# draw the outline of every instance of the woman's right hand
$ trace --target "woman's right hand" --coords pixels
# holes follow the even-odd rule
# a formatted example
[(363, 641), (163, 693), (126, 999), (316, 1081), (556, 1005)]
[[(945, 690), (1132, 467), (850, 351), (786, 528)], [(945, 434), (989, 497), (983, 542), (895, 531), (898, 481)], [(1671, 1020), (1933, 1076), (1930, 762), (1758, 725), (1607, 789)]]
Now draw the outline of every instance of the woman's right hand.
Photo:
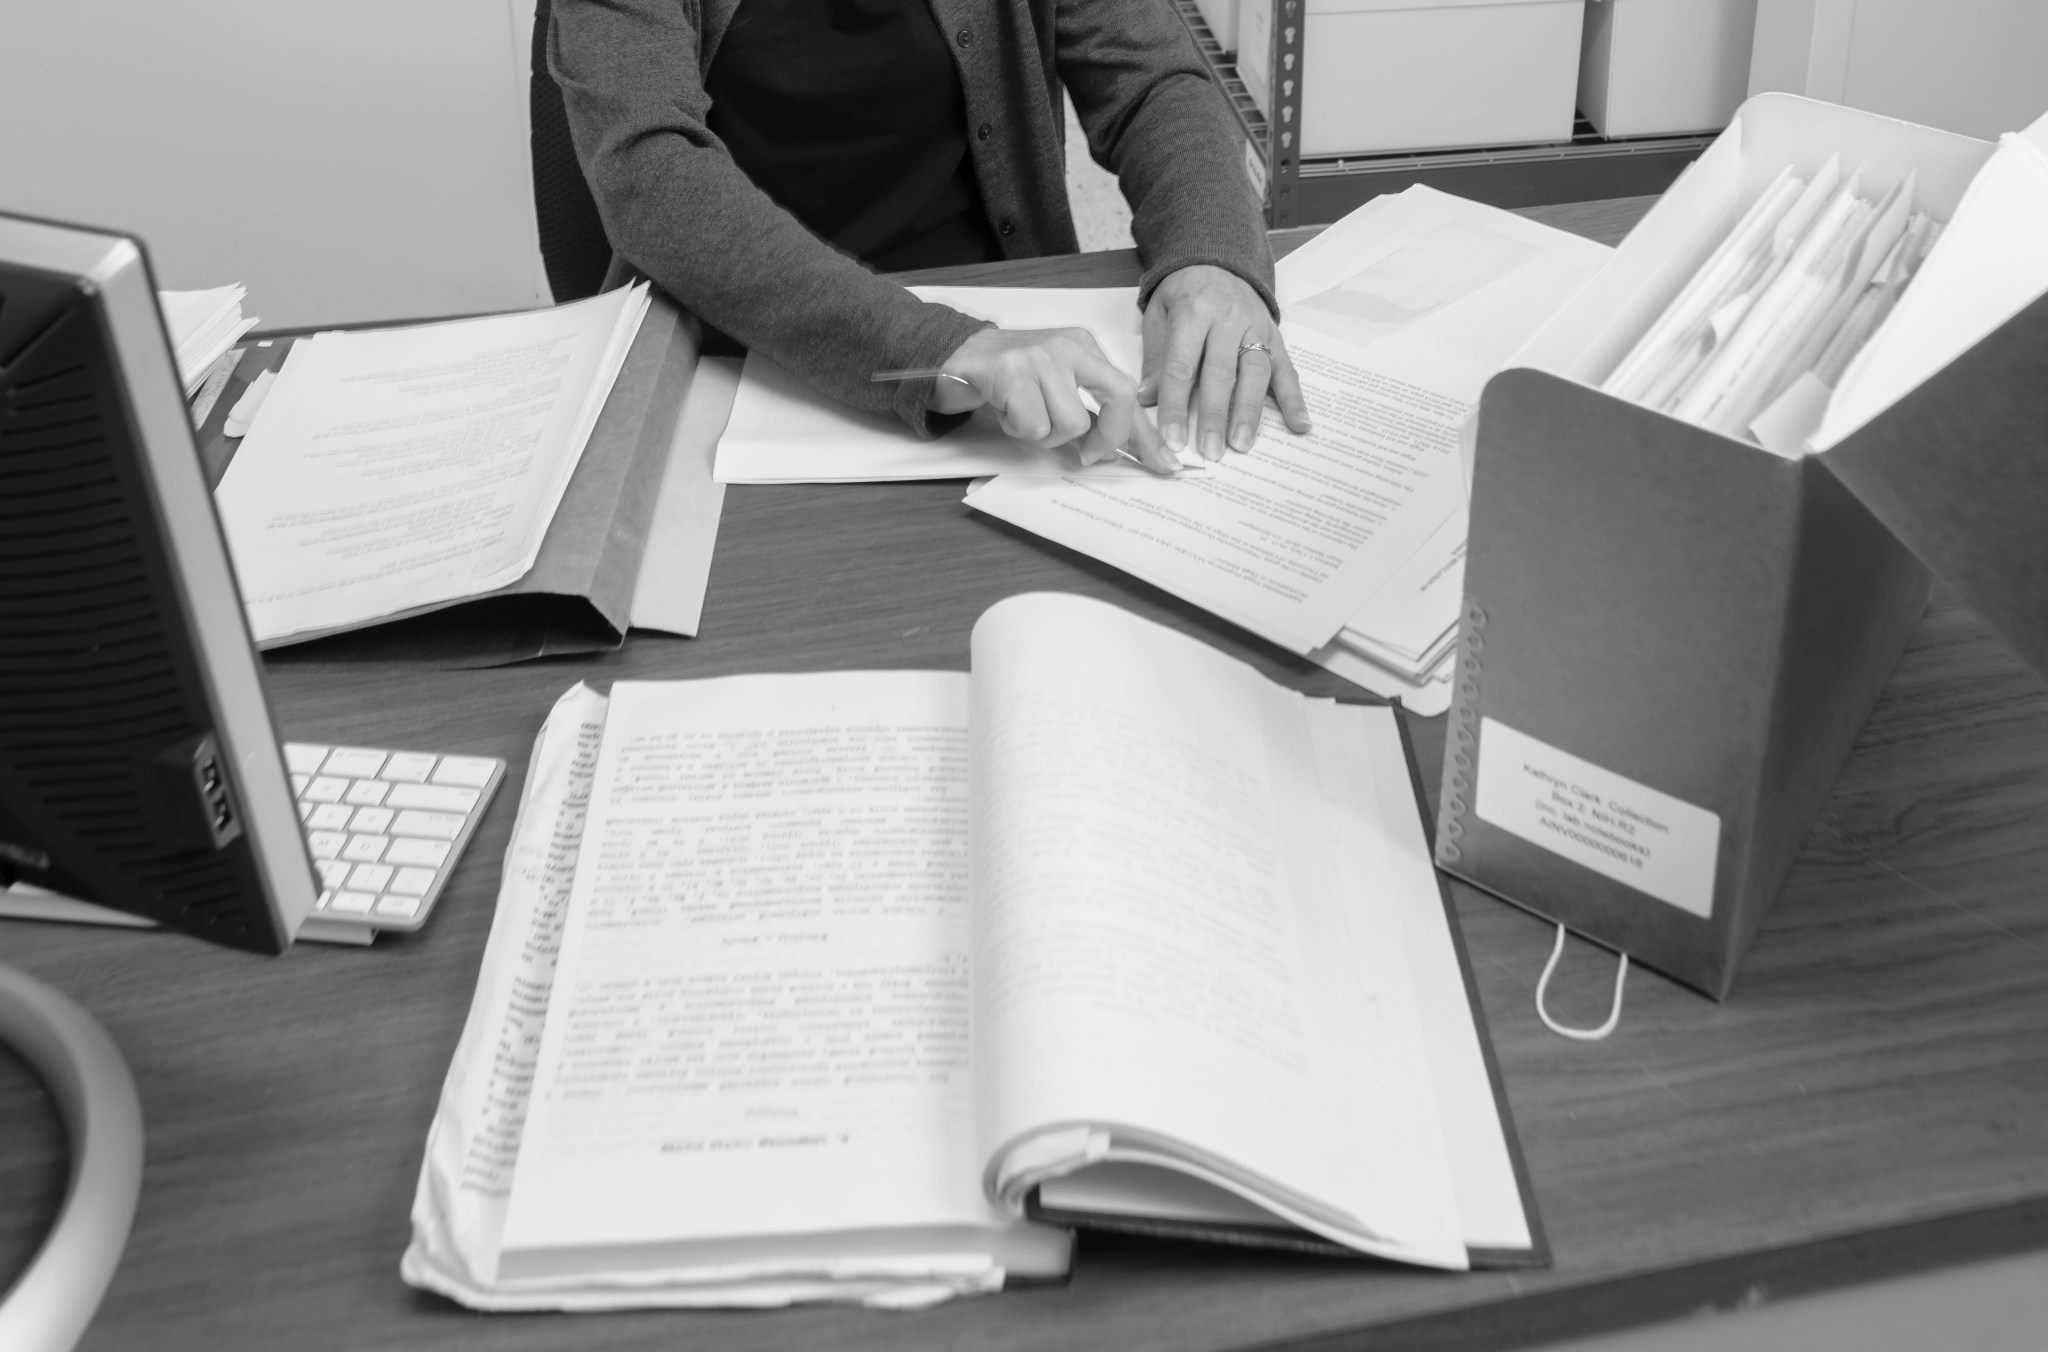
[[(986, 404), (994, 410), (1004, 434), (1046, 450), (1076, 442), (1084, 466), (1126, 451), (1155, 473), (1174, 474), (1180, 467), (1147, 413), (1138, 406), (1136, 381), (1108, 360), (1090, 332), (1080, 328), (1009, 330), (991, 327), (970, 336), (940, 368), (948, 378), (935, 379), (929, 407), (940, 413), (969, 412)], [(1092, 414), (1080, 395), (1085, 389), (1102, 411)]]

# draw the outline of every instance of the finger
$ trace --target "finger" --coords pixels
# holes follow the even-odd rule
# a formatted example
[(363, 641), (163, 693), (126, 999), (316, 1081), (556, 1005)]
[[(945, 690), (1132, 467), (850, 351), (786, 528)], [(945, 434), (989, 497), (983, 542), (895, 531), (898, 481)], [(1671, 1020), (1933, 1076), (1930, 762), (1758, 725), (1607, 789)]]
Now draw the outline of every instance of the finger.
[(1269, 352), (1254, 349), (1240, 351), (1235, 388), (1230, 401), (1228, 444), (1235, 451), (1248, 452), (1254, 443), (1263, 414), (1264, 403), (1273, 367)]
[(1131, 438), (1126, 448), (1148, 468), (1162, 474), (1170, 475), (1178, 473), (1181, 467), (1173, 450), (1168, 447), (1148, 414), (1141, 408), (1134, 417)]
[(1141, 322), (1141, 368), (1137, 398), (1142, 405), (1151, 406), (1158, 403), (1161, 383), (1161, 369), (1164, 364), (1167, 334), (1167, 305), (1156, 300), (1143, 311)]
[(1047, 449), (1077, 441), (1090, 433), (1095, 422), (1080, 397), (1079, 390), (1074, 374), (1055, 368), (1042, 375), (1039, 384), (1039, 393), (1050, 422), (1049, 430), (1037, 440), (1037, 444)]
[(1296, 370), (1277, 331), (1271, 339), (1273, 366), (1271, 374), (1271, 387), (1276, 403), (1289, 430), (1297, 434), (1306, 434), (1312, 430), (1312, 423)]
[(1187, 444), (1190, 397), (1197, 374), (1207, 328), (1206, 324), (1188, 319), (1184, 308), (1168, 314), (1164, 322), (1163, 353), (1159, 368), (1157, 403), (1159, 429), (1167, 445), (1176, 451)]
[[(1089, 433), (1094, 424), (1097, 405), (1085, 400), (1080, 387), (1091, 382), (1082, 373), (1105, 369), (1114, 372), (1091, 333), (1084, 329), (1067, 328), (1048, 335), (1048, 341), (1030, 351), (1029, 362), (1052, 426), (1039, 444), (1047, 449), (1075, 442)], [(1121, 377), (1124, 386), (1129, 387), (1128, 377)]]
[(1074, 362), (1075, 380), (1094, 397), (1099, 409), (1090, 433), (1111, 448), (1122, 449), (1130, 442), (1133, 423), (1138, 416), (1137, 388), (1127, 374), (1099, 354), (1099, 350), (1095, 353), (1081, 353)]
[(990, 392), (989, 403), (997, 411), (999, 427), (1007, 436), (1033, 444), (1041, 444), (1052, 429), (1051, 419), (1046, 409), (1038, 381), (1026, 378), (1009, 377), (998, 380), (997, 388)]
[(1237, 348), (1245, 330), (1231, 326), (1218, 326), (1209, 330), (1201, 370), (1201, 380), (1197, 398), (1200, 453), (1208, 460), (1220, 460), (1224, 454), (1226, 429), (1231, 395), (1236, 383), (1238, 360)]

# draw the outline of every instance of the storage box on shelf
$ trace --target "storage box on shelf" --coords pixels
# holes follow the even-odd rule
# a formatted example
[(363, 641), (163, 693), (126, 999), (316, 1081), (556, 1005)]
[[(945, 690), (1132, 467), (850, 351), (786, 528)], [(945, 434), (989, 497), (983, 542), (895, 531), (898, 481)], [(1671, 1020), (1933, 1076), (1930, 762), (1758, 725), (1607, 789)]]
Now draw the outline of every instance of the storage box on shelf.
[[(1583, 0), (1305, 0), (1299, 131), (1304, 156), (1341, 155), (1564, 141), (1572, 136)], [(1239, 53), (1255, 56), (1272, 50), (1275, 9), (1286, 20), (1285, 0), (1244, 0), (1239, 7)], [(1249, 58), (1239, 69), (1259, 110), (1272, 116), (1271, 74), (1258, 60)]]
[(1725, 127), (1748, 88), (1757, 0), (1586, 0), (1578, 93), (1579, 110), (1603, 136), (1618, 137), (1715, 130)]
[[(1299, 16), (1303, 0), (1255, 0), (1273, 6), (1276, 17), (1264, 49), (1229, 56), (1195, 0), (1176, 0), (1178, 9), (1231, 106), (1244, 141), (1244, 161), (1252, 193), (1264, 206), (1268, 225), (1275, 228), (1332, 222), (1372, 197), (1419, 183), (1497, 206), (1514, 207), (1660, 193), (1713, 138), (1702, 134), (1615, 141), (1603, 139), (1582, 121), (1568, 130), (1569, 142), (1529, 145), (1487, 145), (1462, 149), (1329, 155), (1302, 152), (1294, 133), (1301, 120), (1304, 92), (1315, 77), (1302, 71), (1306, 23), (1287, 21)], [(1279, 93), (1265, 105), (1277, 109), (1272, 119), (1252, 94), (1247, 76), (1256, 66), (1262, 89)], [(1342, 69), (1332, 78), (1340, 84), (1357, 81)]]
[(1237, 48), (1240, 6), (1240, 0), (1194, 0), (1196, 7), (1222, 50), (1233, 55)]

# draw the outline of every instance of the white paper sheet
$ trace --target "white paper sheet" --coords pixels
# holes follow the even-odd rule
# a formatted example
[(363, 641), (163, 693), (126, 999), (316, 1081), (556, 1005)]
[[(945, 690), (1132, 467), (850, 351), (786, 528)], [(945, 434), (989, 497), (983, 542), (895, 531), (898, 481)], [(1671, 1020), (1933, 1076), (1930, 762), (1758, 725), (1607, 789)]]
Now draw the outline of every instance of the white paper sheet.
[(244, 317), (240, 308), (247, 289), (237, 283), (222, 287), (192, 291), (159, 291), (158, 305), (173, 346), (176, 362), (187, 397), (193, 396), (216, 364), (232, 348), (235, 342), (261, 322), (256, 317)]
[(1340, 642), (1333, 641), (1307, 654), (1310, 660), (1343, 679), (1384, 698), (1401, 700), (1405, 708), (1421, 716), (1434, 716), (1444, 712), (1450, 705), (1452, 663), (1442, 663), (1425, 678), (1418, 680), (1375, 661)]
[(215, 495), (258, 644), (341, 630), (503, 587), (529, 570), (648, 304), (645, 284), (553, 309), (383, 331), (320, 334), (296, 345)]
[(740, 377), (740, 361), (729, 358), (700, 358), (674, 436), (630, 611), (632, 627), (691, 637), (698, 633), (722, 508), (724, 485), (713, 480), (712, 467), (719, 435), (726, 423)]
[(1466, 513), (1460, 512), (1448, 519), (1350, 619), (1339, 634), (1339, 640), (1371, 652), (1378, 648), (1423, 667), (1434, 664), (1433, 654), (1456, 624), (1462, 599), (1462, 579), (1466, 549)]
[(1124, 569), (1302, 655), (1325, 644), (1464, 503), (1456, 436), (1483, 375), (1470, 365), (1411, 342), (1357, 350), (1320, 334), (1302, 331), (1288, 336), (1316, 430), (1297, 438), (1268, 407), (1252, 452), (1228, 455), (1205, 475), (1114, 482), (1001, 476), (967, 497), (969, 505)]
[(1501, 210), (1418, 185), (1350, 214), (1276, 266), (1276, 285), (1290, 333), (1307, 328), (1361, 347), (1388, 341), (1422, 341), (1491, 373), (1503, 367), (1532, 332), (1600, 269), (1612, 252), (1606, 246)]
[[(1073, 449), (1041, 450), (1006, 438), (985, 409), (966, 425), (933, 441), (920, 440), (895, 418), (858, 412), (825, 398), (768, 359), (749, 354), (718, 451), (715, 476), (721, 483), (814, 483), (966, 478), (1009, 472), (1084, 473), (1089, 477), (1148, 477), (1150, 472), (1126, 460), (1107, 461), (1084, 469)], [(1136, 379), (1141, 369), (1140, 317), (1134, 287), (1074, 289), (967, 287), (914, 287), (916, 296), (1010, 328), (1083, 327), (1091, 332), (1110, 360)], [(1202, 465), (1191, 450), (1180, 458), (1192, 469)]]

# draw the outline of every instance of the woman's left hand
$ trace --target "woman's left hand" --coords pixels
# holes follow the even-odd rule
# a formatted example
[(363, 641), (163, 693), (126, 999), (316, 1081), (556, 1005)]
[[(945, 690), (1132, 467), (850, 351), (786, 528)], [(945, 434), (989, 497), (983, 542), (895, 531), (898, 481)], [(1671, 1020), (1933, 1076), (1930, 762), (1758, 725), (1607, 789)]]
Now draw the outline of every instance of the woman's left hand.
[(1143, 370), (1138, 393), (1142, 402), (1156, 401), (1158, 425), (1167, 445), (1177, 451), (1187, 444), (1190, 404), (1198, 421), (1200, 453), (1208, 460), (1220, 460), (1226, 444), (1239, 451), (1251, 449), (1269, 388), (1288, 428), (1298, 434), (1310, 431), (1310, 421), (1297, 378), (1276, 324), (1258, 293), (1238, 275), (1213, 265), (1196, 264), (1172, 272), (1155, 288), (1143, 316)]

